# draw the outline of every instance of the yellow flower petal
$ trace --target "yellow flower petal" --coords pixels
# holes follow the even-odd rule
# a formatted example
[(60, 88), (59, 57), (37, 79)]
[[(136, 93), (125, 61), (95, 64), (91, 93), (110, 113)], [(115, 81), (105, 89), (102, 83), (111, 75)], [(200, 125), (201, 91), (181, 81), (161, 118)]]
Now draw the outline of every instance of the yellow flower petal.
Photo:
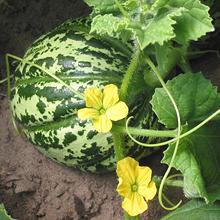
[(108, 117), (104, 114), (102, 115), (101, 115), (97, 118), (93, 120), (93, 125), (98, 132), (100, 132), (105, 133), (110, 131), (112, 127), (112, 123), (110, 119), (108, 119)]
[(102, 101), (103, 95), (100, 89), (96, 88), (90, 88), (86, 89), (84, 94), (85, 96), (86, 107), (90, 107), (94, 108), (98, 110), (101, 108), (102, 108)]
[(91, 108), (85, 108), (78, 110), (77, 115), (78, 113), (78, 117), (82, 120), (89, 119), (89, 118), (93, 119), (98, 117), (99, 116), (99, 112), (95, 109)]
[(155, 183), (152, 181), (148, 184), (139, 186), (138, 191), (139, 194), (143, 196), (145, 196), (143, 197), (147, 200), (151, 200), (155, 197), (157, 190)]
[(136, 170), (137, 182), (139, 185), (144, 184), (149, 184), (151, 180), (152, 172), (152, 170), (148, 167), (144, 167), (138, 166)]
[(104, 109), (107, 109), (115, 104), (119, 101), (118, 90), (117, 86), (112, 84), (108, 84), (110, 85), (105, 86), (103, 92), (103, 105)]
[(148, 207), (147, 203), (142, 196), (141, 196), (137, 193), (133, 193), (131, 199), (125, 198), (122, 203), (122, 208), (131, 216), (136, 216), (142, 213), (148, 209)]
[(119, 182), (116, 190), (120, 195), (124, 197), (132, 199), (131, 198), (133, 192), (131, 190), (131, 185), (127, 182), (122, 180), (122, 178), (119, 178)]
[(113, 120), (111, 121), (116, 121), (120, 120), (124, 118), (128, 115), (128, 108), (126, 104), (127, 103), (125, 103), (121, 101), (118, 102), (118, 103), (107, 109), (106, 113), (109, 119)]
[(117, 167), (116, 171), (118, 176), (119, 177), (123, 180), (122, 181), (130, 185), (134, 184), (136, 179), (135, 174), (136, 167), (138, 166), (138, 162), (134, 160), (134, 159), (130, 157), (127, 157), (117, 162)]

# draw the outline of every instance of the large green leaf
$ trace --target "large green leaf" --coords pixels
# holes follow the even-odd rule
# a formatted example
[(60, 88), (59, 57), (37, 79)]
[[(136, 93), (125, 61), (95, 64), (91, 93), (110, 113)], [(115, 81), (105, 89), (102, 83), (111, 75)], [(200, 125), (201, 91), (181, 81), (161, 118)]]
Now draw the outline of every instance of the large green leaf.
[[(180, 112), (181, 120), (182, 124), (189, 123), (197, 122), (201, 121), (205, 119), (217, 110), (220, 106), (220, 96), (217, 92), (217, 88), (212, 85), (211, 82), (205, 79), (203, 75), (199, 73), (195, 74), (189, 73), (185, 73), (187, 74), (182, 74), (167, 82), (167, 87), (176, 101), (178, 108)], [(160, 122), (164, 124), (168, 128), (176, 128), (177, 126), (176, 112), (167, 94), (163, 88), (158, 88), (160, 89), (156, 89), (151, 102), (154, 111), (158, 117)]]
[(214, 31), (214, 28), (212, 24), (212, 20), (210, 16), (209, 15), (209, 7), (201, 3), (199, 0), (172, 0), (169, 4), (175, 7), (181, 7), (184, 1), (184, 7), (189, 10), (187, 11), (179, 18), (177, 18), (177, 24), (175, 28), (176, 37), (176, 41), (180, 43), (185, 44), (190, 40), (197, 40), (201, 37), (205, 35), (207, 33), (211, 31)]
[(150, 44), (154, 44), (157, 43), (161, 45), (165, 42), (174, 38), (175, 37), (174, 28), (174, 24), (176, 24), (176, 20), (174, 18), (181, 16), (184, 10), (184, 8), (180, 7), (178, 8), (173, 8), (169, 10), (159, 10), (157, 14), (151, 19), (149, 19), (144, 23), (139, 26), (137, 25), (138, 26), (133, 25), (131, 29), (138, 41), (141, 48), (142, 50)]
[[(173, 167), (178, 170), (183, 174), (184, 178), (184, 191), (187, 197), (192, 198), (204, 198), (208, 202), (213, 202), (220, 198), (220, 149), (219, 145), (220, 141), (220, 123), (212, 122), (191, 135), (181, 140), (177, 154), (174, 162)], [(164, 153), (163, 163), (169, 164), (174, 150), (174, 143), (168, 147), (168, 148)]]
[(176, 18), (175, 32), (176, 36), (175, 40), (179, 43), (183, 44), (187, 44), (189, 40), (196, 40), (203, 36), (207, 33), (214, 30), (212, 23), (212, 20), (209, 14), (209, 7), (201, 3), (200, 0), (157, 0), (152, 7), (154, 9), (152, 10), (157, 10), (162, 7), (170, 7), (175, 8), (184, 7), (185, 11), (182, 14), (182, 16)]
[(219, 220), (220, 218), (220, 204), (205, 204), (204, 202), (197, 200), (192, 200), (179, 208), (176, 210), (170, 213), (166, 216), (161, 219), (162, 220)]
[(0, 220), (12, 220), (12, 218), (8, 215), (6, 210), (5, 209), (4, 205), (2, 204), (0, 204)]

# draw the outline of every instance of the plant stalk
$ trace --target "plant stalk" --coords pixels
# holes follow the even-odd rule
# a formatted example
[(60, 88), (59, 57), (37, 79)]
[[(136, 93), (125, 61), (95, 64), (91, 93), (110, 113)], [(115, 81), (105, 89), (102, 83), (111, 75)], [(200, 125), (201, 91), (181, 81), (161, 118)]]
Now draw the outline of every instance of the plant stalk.
[(121, 87), (120, 90), (120, 95), (119, 93), (120, 99), (121, 101), (125, 101), (125, 103), (128, 99), (128, 95), (129, 87), (132, 82), (132, 78), (134, 74), (138, 67), (140, 53), (140, 49), (138, 48), (135, 52), (132, 57), (131, 62), (126, 72), (122, 81)]
[[(138, 63), (140, 54), (140, 49), (138, 48), (135, 52), (132, 57), (131, 62), (125, 74), (121, 85), (120, 92), (119, 96), (121, 101), (123, 101), (127, 102), (129, 98), (128, 95), (129, 87), (132, 82), (132, 78), (134, 74), (138, 67)], [(126, 132), (126, 128), (124, 127), (114, 125), (112, 130), (112, 134), (114, 143), (114, 146), (116, 161), (118, 161), (124, 158), (124, 135)], [(130, 216), (125, 212), (124, 213), (124, 219), (127, 220), (138, 220), (140, 219), (139, 216), (134, 217)], [(119, 132), (119, 130), (123, 130), (123, 132)]]
[(124, 158), (124, 149), (123, 151), (124, 145), (124, 135), (113, 130), (115, 129), (113, 127), (112, 133), (114, 145), (114, 148), (116, 161), (118, 161)]
[[(176, 137), (176, 130), (155, 130), (145, 129), (130, 127), (128, 127), (128, 130), (130, 134), (137, 136), (155, 137)], [(122, 134), (127, 134), (126, 129), (126, 127), (115, 125), (113, 129), (114, 131)]]

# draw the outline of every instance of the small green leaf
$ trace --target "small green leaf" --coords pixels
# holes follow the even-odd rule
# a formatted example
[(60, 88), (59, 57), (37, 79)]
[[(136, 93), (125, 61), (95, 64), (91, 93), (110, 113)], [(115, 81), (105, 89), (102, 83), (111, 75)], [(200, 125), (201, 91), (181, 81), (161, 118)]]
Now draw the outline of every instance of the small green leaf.
[[(183, 139), (181, 139), (178, 151), (174, 162), (173, 167), (178, 170), (183, 174), (184, 178), (184, 189), (185, 195), (189, 198), (204, 198), (208, 202), (213, 202), (220, 198), (220, 150), (219, 146), (220, 140), (220, 124), (212, 122), (208, 125), (199, 129), (198, 131)], [(164, 153), (163, 163), (169, 164), (174, 150), (174, 143), (168, 147), (168, 149)]]
[(2, 204), (0, 204), (0, 220), (12, 220), (12, 218), (8, 215), (6, 210), (5, 209), (4, 205)]
[[(175, 100), (179, 110), (182, 124), (202, 121), (216, 111), (220, 106), (220, 96), (217, 92), (217, 88), (212, 85), (211, 82), (205, 79), (203, 75), (199, 73), (195, 74), (189, 73), (179, 75), (170, 81), (166, 83), (168, 89), (171, 93)], [(154, 111), (158, 117), (160, 122), (168, 128), (177, 128), (177, 119), (175, 110), (167, 94), (163, 88), (156, 89), (151, 102)]]
[(220, 218), (220, 205), (218, 204), (208, 204), (208, 205), (203, 202), (199, 200), (192, 200), (182, 206), (176, 210), (170, 213), (166, 216), (161, 219), (162, 220), (219, 220)]
[(117, 17), (111, 14), (106, 14), (104, 15), (98, 15), (95, 17), (93, 19), (91, 26), (91, 33), (95, 32), (98, 34), (102, 35), (106, 35), (106, 34), (113, 37), (117, 34), (116, 33), (121, 31), (127, 27), (128, 23), (127, 19), (126, 19), (122, 17)]

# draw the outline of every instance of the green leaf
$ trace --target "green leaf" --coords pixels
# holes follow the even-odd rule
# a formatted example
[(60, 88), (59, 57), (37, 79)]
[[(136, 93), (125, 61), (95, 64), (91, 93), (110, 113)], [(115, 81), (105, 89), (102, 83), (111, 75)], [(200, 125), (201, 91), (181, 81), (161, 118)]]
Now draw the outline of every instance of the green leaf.
[(196, 40), (208, 32), (213, 30), (212, 21), (208, 13), (209, 8), (198, 0), (164, 0), (148, 1), (122, 0), (118, 1), (120, 5), (115, 4), (115, 0), (85, 0), (93, 9), (93, 15), (100, 14), (94, 18), (92, 25), (92, 31), (101, 34), (108, 34), (111, 36), (119, 36), (126, 39), (132, 34), (133, 36), (138, 42), (142, 50), (150, 44), (156, 44), (163, 45), (166, 41), (174, 40), (181, 44), (188, 45), (190, 40)]
[(121, 31), (125, 29), (128, 24), (128, 23), (127, 19), (123, 18), (117, 17), (111, 14), (106, 14), (104, 15), (98, 15), (95, 17), (93, 19), (91, 26), (91, 33), (95, 32), (100, 35), (106, 35), (106, 34), (113, 37), (117, 34), (116, 33)]
[(153, 6), (152, 7), (153, 10), (157, 10), (161, 7), (172, 7), (176, 8), (180, 7), (184, 7), (185, 11), (182, 14), (182, 16), (176, 18), (175, 32), (176, 36), (175, 40), (179, 43), (182, 44), (187, 44), (191, 40), (197, 40), (201, 37), (205, 35), (207, 33), (214, 30), (214, 28), (212, 24), (212, 20), (209, 14), (209, 7), (201, 3), (200, 0), (157, 0)]
[[(184, 178), (184, 192), (187, 198), (204, 198), (208, 202), (213, 202), (220, 198), (220, 150), (219, 146), (220, 140), (220, 123), (215, 123), (213, 122), (201, 128), (196, 132), (189, 136), (183, 139), (181, 139), (178, 151), (174, 162), (173, 167), (178, 170), (183, 174)], [(174, 143), (168, 147), (168, 148), (164, 153), (163, 163), (169, 164), (174, 150)]]
[(150, 44), (154, 44), (157, 43), (161, 45), (165, 42), (175, 37), (175, 35), (173, 25), (177, 23), (176, 22), (174, 18), (180, 16), (183, 12), (184, 9), (181, 7), (177, 8), (174, 8), (170, 10), (159, 10), (157, 14), (152, 19), (148, 19), (144, 24), (137, 25), (133, 24), (131, 28), (129, 28), (134, 34), (137, 39), (140, 46), (142, 50)]
[(4, 205), (2, 204), (0, 204), (0, 220), (12, 220), (12, 218), (8, 215), (6, 210), (5, 209)]
[(220, 205), (218, 204), (208, 204), (208, 205), (203, 202), (199, 200), (192, 200), (182, 206), (176, 210), (170, 213), (166, 216), (161, 219), (162, 220), (219, 220), (220, 218)]
[[(216, 111), (220, 106), (220, 96), (217, 92), (217, 88), (213, 86), (209, 80), (205, 79), (201, 73), (193, 74), (189, 73), (179, 75), (170, 81), (166, 83), (168, 89), (174, 98), (178, 107), (180, 114), (182, 124), (197, 122), (202, 121)], [(177, 119), (175, 110), (167, 94), (163, 88), (156, 89), (151, 102), (154, 111), (158, 117), (160, 122), (168, 128), (177, 128)]]
[[(212, 24), (212, 20), (210, 16), (209, 15), (209, 7), (203, 4), (198, 0), (189, 0), (183, 5), (189, 10), (185, 12), (181, 18), (177, 18), (177, 24), (175, 28), (176, 38), (177, 43), (186, 44), (190, 40), (197, 40), (201, 37), (205, 35), (207, 33), (211, 31), (214, 31), (214, 28)], [(176, 7), (179, 5), (183, 6), (182, 5), (180, 0), (179, 1), (173, 0), (172, 4)]]

